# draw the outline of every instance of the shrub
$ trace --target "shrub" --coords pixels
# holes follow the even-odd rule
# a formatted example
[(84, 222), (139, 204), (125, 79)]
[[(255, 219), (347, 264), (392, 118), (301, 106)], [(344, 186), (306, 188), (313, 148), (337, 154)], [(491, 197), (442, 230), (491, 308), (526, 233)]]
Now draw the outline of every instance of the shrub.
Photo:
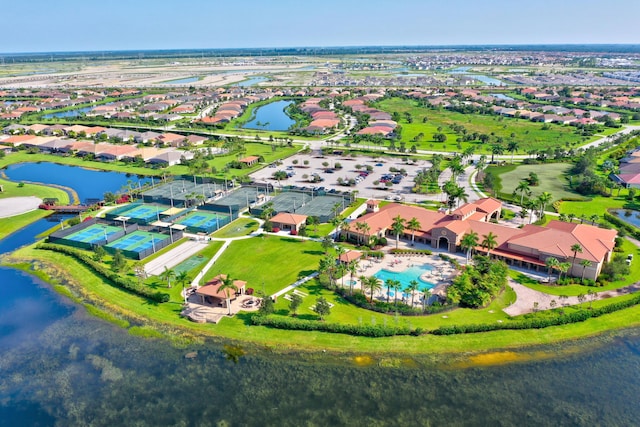
[(38, 249), (55, 251), (72, 257), (91, 269), (98, 275), (106, 279), (115, 286), (133, 293), (160, 303), (168, 302), (170, 298), (169, 294), (156, 291), (138, 283), (121, 276), (92, 259), (89, 255), (76, 249), (60, 245), (43, 243), (37, 246)]
[(263, 315), (257, 314), (252, 316), (251, 320), (254, 325), (266, 326), (279, 329), (310, 331), (317, 331), (333, 333), (339, 333), (357, 336), (374, 337), (387, 337), (397, 335), (409, 335), (413, 332), (408, 326), (402, 325), (357, 325), (337, 323), (329, 323), (320, 321), (270, 315)]

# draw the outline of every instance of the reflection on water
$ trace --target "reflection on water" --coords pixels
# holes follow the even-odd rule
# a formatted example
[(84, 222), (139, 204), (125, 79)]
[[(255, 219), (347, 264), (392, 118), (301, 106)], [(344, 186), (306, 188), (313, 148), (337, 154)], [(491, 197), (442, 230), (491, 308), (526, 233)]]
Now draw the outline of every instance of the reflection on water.
[(80, 425), (240, 425), (244, 426), (355, 425), (633, 425), (640, 417), (640, 409), (636, 403), (640, 385), (635, 374), (640, 366), (640, 337), (636, 335), (607, 341), (604, 346), (567, 355), (561, 347), (547, 349), (544, 354), (564, 357), (505, 365), (479, 367), (480, 359), (464, 369), (416, 358), (382, 360), (366, 356), (350, 357), (328, 355), (284, 356), (261, 353), (235, 345), (224, 348), (212, 344), (195, 348), (176, 349), (161, 341), (145, 340), (131, 336), (125, 331), (86, 315), (84, 310), (69, 304), (33, 279), (14, 270), (0, 268), (0, 425)]

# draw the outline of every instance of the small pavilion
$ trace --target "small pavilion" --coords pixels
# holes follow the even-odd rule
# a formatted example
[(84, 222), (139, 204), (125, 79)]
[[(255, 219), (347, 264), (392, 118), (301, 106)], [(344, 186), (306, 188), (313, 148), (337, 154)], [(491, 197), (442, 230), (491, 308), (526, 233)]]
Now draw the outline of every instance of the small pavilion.
[[(209, 305), (216, 307), (222, 307), (227, 308), (227, 298), (232, 302), (240, 296), (245, 294), (246, 281), (234, 280), (234, 284), (237, 288), (237, 292), (232, 289), (219, 290), (223, 284), (223, 280), (227, 279), (227, 275), (221, 274), (216, 276), (205, 285), (197, 289), (195, 293), (199, 296), (202, 304)], [(227, 297), (227, 290), (229, 294)]]

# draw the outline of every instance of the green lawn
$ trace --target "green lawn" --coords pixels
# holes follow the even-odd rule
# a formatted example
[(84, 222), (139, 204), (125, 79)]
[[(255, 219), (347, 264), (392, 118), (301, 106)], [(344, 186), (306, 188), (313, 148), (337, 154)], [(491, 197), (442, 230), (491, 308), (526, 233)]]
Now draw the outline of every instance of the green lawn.
[(237, 279), (246, 281), (248, 286), (260, 292), (263, 288), (263, 283), (265, 292), (270, 295), (291, 284), (299, 279), (312, 273), (317, 270), (320, 257), (324, 252), (319, 242), (306, 241), (298, 239), (265, 235), (261, 237), (233, 241), (205, 277), (206, 281), (218, 274), (228, 274)]
[(250, 234), (255, 231), (259, 228), (259, 224), (256, 220), (249, 218), (243, 218), (241, 217), (228, 224), (212, 234), (213, 237), (220, 238), (229, 238), (245, 236)]
[[(552, 194), (554, 200), (558, 200), (562, 198), (584, 198), (570, 189), (566, 176), (572, 165), (567, 163), (547, 163), (542, 165), (522, 165), (490, 166), (487, 171), (499, 177), (499, 181), (502, 193), (512, 194), (520, 182), (529, 176), (531, 172), (536, 173), (540, 181), (539, 185), (530, 187), (531, 197), (534, 198), (538, 196), (543, 192), (548, 192)], [(516, 199), (519, 200), (519, 193), (516, 193)]]
[[(581, 136), (574, 134), (575, 127), (552, 124), (548, 130), (542, 130), (542, 124), (529, 121), (524, 119), (508, 118), (492, 115), (464, 114), (443, 109), (422, 108), (417, 100), (397, 98), (390, 98), (377, 103), (376, 107), (389, 113), (398, 112), (402, 114), (409, 112), (413, 118), (413, 123), (407, 123), (404, 115), (399, 123), (402, 127), (402, 139), (409, 147), (413, 144), (412, 139), (421, 132), (425, 137), (417, 144), (419, 149), (445, 151), (460, 151), (455, 140), (459, 137), (448, 126), (454, 123), (464, 126), (470, 134), (474, 132), (501, 137), (506, 141), (513, 139), (519, 143), (519, 148), (516, 154), (524, 154), (532, 150), (545, 150), (550, 147), (561, 146), (578, 146), (597, 137), (593, 137), (587, 141), (583, 141)], [(469, 146), (475, 147), (477, 153), (489, 153), (491, 143), (483, 145), (478, 142), (464, 142), (460, 144), (463, 150)], [(448, 139), (443, 143), (432, 141), (433, 134), (438, 132), (439, 126)], [(423, 124), (423, 117), (427, 117), (428, 121)], [(512, 132), (515, 136), (511, 139)]]
[[(49, 251), (38, 251), (29, 246), (18, 251), (12, 261), (17, 262), (30, 262), (37, 258), (49, 264), (40, 270), (39, 274), (69, 279), (69, 285), (82, 301), (96, 305), (102, 311), (107, 311), (118, 318), (124, 315), (129, 319), (135, 319), (137, 323), (156, 330), (178, 342), (198, 340), (201, 335), (216, 336), (259, 344), (277, 351), (286, 351), (290, 349), (313, 351), (318, 349), (355, 353), (362, 353), (400, 354), (466, 352), (474, 352), (550, 343), (594, 335), (611, 329), (640, 325), (640, 307), (635, 307), (581, 323), (537, 330), (499, 331), (486, 333), (449, 336), (436, 336), (428, 335), (419, 337), (403, 336), (384, 338), (367, 338), (328, 333), (280, 330), (249, 326), (249, 314), (240, 314), (232, 318), (226, 318), (218, 325), (192, 323), (179, 317), (180, 306), (178, 302), (157, 305), (104, 283), (84, 267), (71, 258)], [(337, 303), (327, 321), (342, 317), (360, 319), (354, 307), (343, 311)], [(440, 316), (430, 316), (443, 322), (451, 320), (458, 321), (457, 316), (444, 319)], [(362, 322), (369, 321), (374, 314), (364, 311)], [(309, 297), (312, 304), (316, 295), (310, 293)], [(60, 266), (64, 266), (65, 274), (61, 277)], [(279, 302), (277, 308), (282, 309), (285, 302)], [(503, 314), (495, 313), (496, 319), (500, 319)], [(393, 316), (387, 316), (390, 321), (395, 321)], [(408, 318), (412, 322), (416, 322), (415, 318)], [(171, 293), (180, 292), (176, 289)]]
[[(69, 198), (66, 192), (60, 189), (43, 185), (29, 184), (19, 187), (17, 183), (0, 179), (0, 185), (4, 185), (4, 190), (0, 195), (0, 199), (21, 196), (35, 196), (42, 199), (47, 198), (57, 198), (61, 204), (65, 204), (69, 203)], [(15, 216), (8, 218), (0, 218), (0, 240), (13, 232), (18, 230), (41, 218), (48, 216), (50, 211), (38, 210)]]

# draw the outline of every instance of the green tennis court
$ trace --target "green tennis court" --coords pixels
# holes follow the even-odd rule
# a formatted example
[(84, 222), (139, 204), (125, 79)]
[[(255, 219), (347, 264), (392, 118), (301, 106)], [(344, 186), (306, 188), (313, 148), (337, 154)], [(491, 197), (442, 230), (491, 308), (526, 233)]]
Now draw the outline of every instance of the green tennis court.
[(216, 213), (201, 211), (197, 211), (192, 213), (191, 213), (177, 222), (179, 224), (187, 226), (192, 232), (202, 232), (209, 233), (217, 230), (230, 222), (230, 216), (220, 213)]
[(188, 258), (173, 268), (174, 272), (177, 274), (184, 271), (188, 272), (199, 266), (208, 260), (202, 255), (195, 255)]
[(65, 237), (65, 239), (84, 243), (92, 244), (105, 241), (109, 237), (122, 230), (122, 228), (118, 227), (98, 224), (94, 224), (82, 230)]
[(163, 241), (167, 239), (167, 236), (159, 233), (146, 232), (138, 230), (125, 236), (106, 245), (106, 247), (114, 249), (120, 249), (124, 251), (139, 253), (151, 248), (155, 245), (159, 245)]

